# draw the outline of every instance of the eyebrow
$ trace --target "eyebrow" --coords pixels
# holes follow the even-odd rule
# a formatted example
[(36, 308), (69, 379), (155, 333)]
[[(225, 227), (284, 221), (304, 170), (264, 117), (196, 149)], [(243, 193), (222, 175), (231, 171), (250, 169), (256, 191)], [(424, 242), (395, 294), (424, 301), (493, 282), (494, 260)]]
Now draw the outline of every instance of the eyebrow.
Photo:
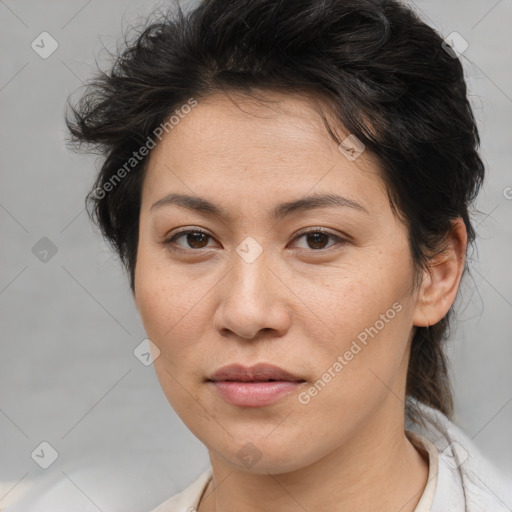
[[(276, 219), (280, 219), (290, 214), (325, 207), (347, 207), (355, 209), (365, 213), (369, 215), (368, 210), (361, 204), (351, 199), (335, 194), (314, 194), (295, 200), (279, 204), (272, 209), (271, 216)], [(155, 202), (151, 207), (150, 211), (169, 205), (174, 205), (188, 209), (199, 213), (211, 215), (223, 218), (228, 218), (229, 214), (225, 209), (201, 197), (184, 194), (172, 193)]]

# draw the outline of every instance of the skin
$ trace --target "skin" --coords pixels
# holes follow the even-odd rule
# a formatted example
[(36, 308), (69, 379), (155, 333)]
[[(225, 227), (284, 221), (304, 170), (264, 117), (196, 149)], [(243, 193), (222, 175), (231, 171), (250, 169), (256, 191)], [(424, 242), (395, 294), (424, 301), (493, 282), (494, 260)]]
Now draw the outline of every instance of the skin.
[[(149, 338), (161, 352), (153, 363), (166, 398), (186, 425), (207, 446), (214, 474), (199, 506), (199, 512), (228, 512), (313, 510), (405, 512), (414, 510), (427, 481), (428, 465), (424, 457), (410, 442), (404, 433), (404, 406), (407, 365), (414, 326), (433, 325), (446, 314), (455, 299), (462, 273), (467, 240), (463, 221), (455, 222), (446, 242), (446, 250), (434, 259), (419, 288), (412, 289), (413, 267), (406, 230), (391, 211), (377, 161), (367, 150), (350, 162), (327, 133), (318, 112), (317, 103), (305, 96), (265, 92), (266, 104), (240, 94), (216, 94), (202, 100), (161, 141), (151, 153), (143, 187), (134, 299)], [(306, 380), (296, 391), (269, 406), (257, 408), (236, 407), (223, 401), (205, 379), (222, 366), (237, 362), (248, 366), (261, 362), (275, 364)], [(309, 389), (365, 329), (371, 326), (397, 302), (402, 308), (306, 405), (298, 400), (298, 393)], [(367, 210), (331, 206), (290, 213), (277, 221), (269, 213), (278, 204), (314, 194), (335, 193), (358, 202)], [(226, 210), (228, 217), (222, 218), (170, 204), (151, 209), (152, 205), (170, 193), (189, 194), (207, 199)], [(263, 251), (249, 264), (235, 250), (250, 235)], [(205, 239), (183, 236), (166, 246), (162, 243), (180, 228), (199, 229), (211, 235)], [(251, 467), (238, 455), (246, 444), (259, 459)], [(321, 227), (335, 237), (310, 237), (297, 233), (305, 228), (315, 233)]]

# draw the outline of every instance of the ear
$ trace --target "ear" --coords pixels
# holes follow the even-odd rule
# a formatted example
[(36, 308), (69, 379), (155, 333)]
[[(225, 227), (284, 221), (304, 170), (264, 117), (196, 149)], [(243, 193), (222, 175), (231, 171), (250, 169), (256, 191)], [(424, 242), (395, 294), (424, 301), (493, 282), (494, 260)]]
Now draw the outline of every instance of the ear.
[(467, 243), (467, 231), (462, 217), (452, 222), (452, 228), (446, 239), (446, 247), (442, 252), (431, 259), (427, 270), (424, 274), (413, 316), (413, 325), (427, 327), (435, 324), (441, 320), (447, 313), (455, 300), (464, 268)]

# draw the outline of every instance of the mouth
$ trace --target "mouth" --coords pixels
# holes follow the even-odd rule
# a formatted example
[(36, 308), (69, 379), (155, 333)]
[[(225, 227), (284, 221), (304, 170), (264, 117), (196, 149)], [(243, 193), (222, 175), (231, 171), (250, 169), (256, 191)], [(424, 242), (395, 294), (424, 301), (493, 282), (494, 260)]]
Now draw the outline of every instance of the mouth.
[(259, 364), (251, 367), (236, 364), (223, 367), (212, 374), (207, 381), (224, 401), (239, 407), (261, 407), (270, 405), (275, 403), (301, 386), (306, 380), (279, 367), (267, 364)]

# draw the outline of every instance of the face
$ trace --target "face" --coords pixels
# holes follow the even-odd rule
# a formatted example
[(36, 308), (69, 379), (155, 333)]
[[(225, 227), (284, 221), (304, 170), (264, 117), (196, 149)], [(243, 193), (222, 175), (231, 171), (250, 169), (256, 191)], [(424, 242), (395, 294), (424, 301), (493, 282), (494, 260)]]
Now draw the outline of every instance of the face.
[[(161, 353), (153, 363), (165, 395), (185, 424), (208, 448), (211, 456), (231, 466), (260, 473), (279, 473), (303, 468), (339, 450), (355, 444), (362, 435), (404, 418), (402, 397), (417, 297), (412, 291), (413, 270), (406, 230), (392, 214), (377, 161), (369, 152), (346, 154), (329, 136), (313, 103), (305, 97), (265, 93), (267, 104), (239, 95), (215, 95), (202, 100), (164, 136), (150, 156), (143, 188), (134, 298), (148, 336)], [(170, 194), (195, 197), (193, 202)]]

